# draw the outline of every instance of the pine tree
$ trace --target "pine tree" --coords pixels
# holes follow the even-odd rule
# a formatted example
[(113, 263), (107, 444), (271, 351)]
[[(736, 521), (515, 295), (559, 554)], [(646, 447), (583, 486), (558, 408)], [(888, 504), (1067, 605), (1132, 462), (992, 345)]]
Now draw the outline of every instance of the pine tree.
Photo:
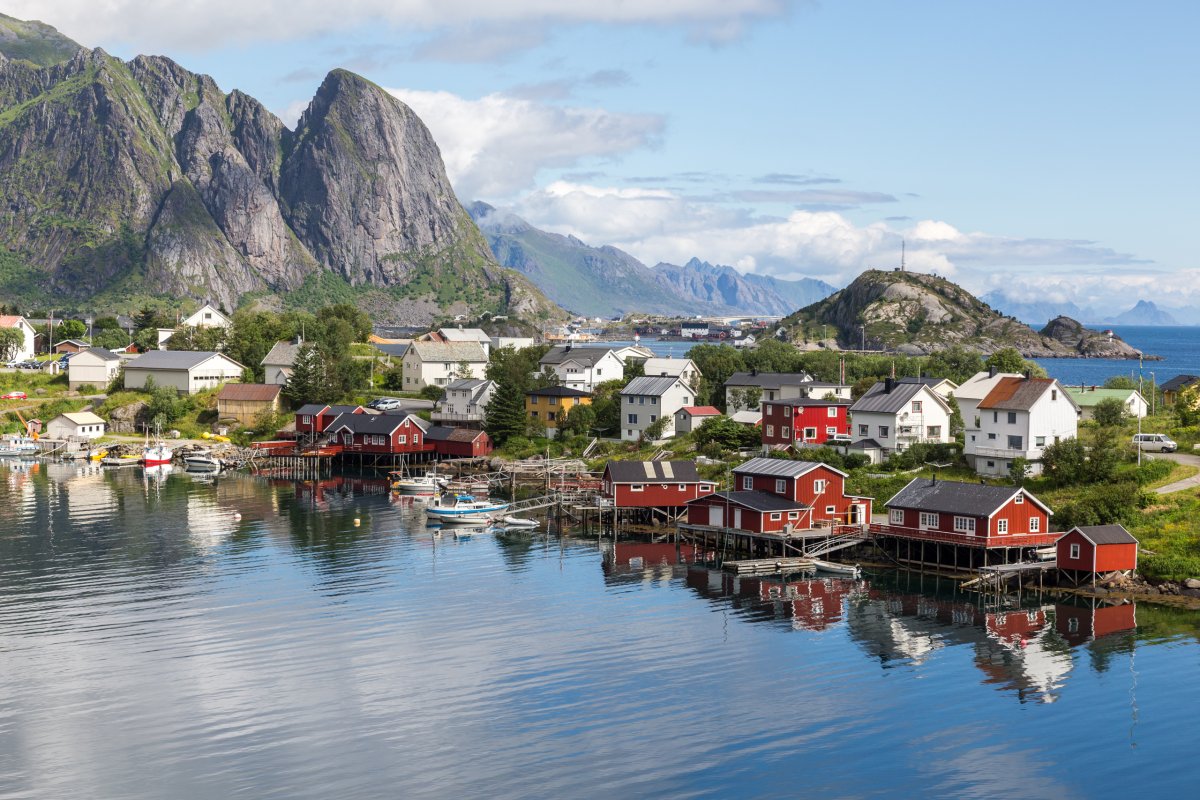
[(330, 398), (326, 397), (330, 388), (325, 360), (316, 346), (309, 344), (300, 348), (296, 355), (290, 375), (284, 388), (283, 393), (294, 406), (298, 407), (305, 404), (319, 402), (327, 402)]
[(524, 405), (524, 394), (516, 387), (500, 383), (489, 402), (485, 417), (484, 428), (496, 443), (502, 444), (511, 437), (523, 435), (526, 427)]

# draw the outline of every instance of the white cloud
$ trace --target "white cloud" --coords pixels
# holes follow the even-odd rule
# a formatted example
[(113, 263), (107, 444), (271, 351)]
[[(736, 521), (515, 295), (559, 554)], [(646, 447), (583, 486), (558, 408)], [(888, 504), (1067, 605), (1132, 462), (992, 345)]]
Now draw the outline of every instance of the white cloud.
[(496, 93), (472, 101), (450, 93), (389, 89), (392, 94), (413, 108), (429, 127), (442, 152), (448, 174), (460, 198), (466, 200), (507, 198), (534, 185), (536, 175), (542, 168), (569, 167), (594, 158), (614, 158), (636, 149), (656, 145), (665, 123), (660, 115), (615, 113), (600, 109), (558, 107)]
[[(669, 25), (682, 27), (693, 40), (722, 41), (738, 37), (748, 21), (785, 15), (795, 0), (658, 0), (640, 3), (605, 0), (508, 0), (499, 3), (492, 0), (318, 0), (206, 0), (202, 4), (191, 0), (8, 0), (4, 12), (22, 19), (42, 19), (88, 46), (114, 42), (127, 43), (141, 49), (201, 50), (237, 42), (295, 39), (368, 25), (384, 25), (409, 32), (433, 32), (437, 43), (452, 29), (472, 29), (479, 32), (490, 26), (506, 27), (588, 23)], [(512, 42), (523, 47), (528, 42)]]

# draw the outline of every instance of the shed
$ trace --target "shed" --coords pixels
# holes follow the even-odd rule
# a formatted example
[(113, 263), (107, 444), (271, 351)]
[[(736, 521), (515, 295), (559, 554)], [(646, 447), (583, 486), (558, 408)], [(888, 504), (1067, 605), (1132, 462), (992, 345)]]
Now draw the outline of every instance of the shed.
[(1095, 526), (1076, 526), (1061, 537), (1056, 544), (1058, 566), (1059, 570), (1093, 575), (1114, 572), (1125, 572), (1137, 570), (1138, 542), (1121, 524)]
[(72, 354), (80, 352), (89, 348), (90, 344), (85, 341), (73, 339), (65, 339), (54, 343), (53, 350), (54, 354)]
[(712, 493), (716, 488), (715, 483), (700, 478), (694, 461), (677, 460), (673, 461), (610, 461), (606, 466), (602, 480), (602, 490), (605, 497), (613, 501), (616, 508), (678, 508), (699, 497)]
[(685, 406), (676, 412), (676, 420), (675, 427), (677, 433), (687, 433), (696, 429), (707, 419), (722, 415), (719, 409), (712, 406)]
[(182, 351), (161, 350), (148, 352), (129, 362), (125, 367), (124, 384), (126, 389), (143, 389), (150, 378), (156, 386), (169, 386), (183, 393), (192, 394), (217, 386), (224, 382), (240, 380), (244, 366), (220, 353), (201, 351)]
[(50, 438), (59, 439), (65, 439), (69, 437), (82, 437), (90, 439), (99, 438), (105, 434), (105, 420), (93, 413), (85, 411), (81, 412), (61, 414), (50, 421), (47, 426), (47, 433)]
[(426, 440), (434, 445), (434, 450), (439, 456), (461, 458), (486, 456), (493, 451), (493, 442), (485, 431), (457, 427), (441, 426), (432, 426), (426, 433)]
[(265, 412), (278, 413), (280, 409), (279, 399), (282, 386), (277, 384), (225, 384), (217, 395), (217, 403), (218, 417), (222, 419), (235, 419), (243, 425), (251, 425)]

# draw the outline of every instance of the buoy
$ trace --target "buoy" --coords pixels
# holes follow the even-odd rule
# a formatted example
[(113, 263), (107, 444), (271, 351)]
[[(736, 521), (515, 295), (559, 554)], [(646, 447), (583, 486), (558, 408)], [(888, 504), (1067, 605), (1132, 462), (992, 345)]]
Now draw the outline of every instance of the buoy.
[(354, 517), (354, 526), (356, 527), (360, 526), (360, 518), (356, 517), (355, 519)]
[(240, 520), (242, 515), (238, 512), (234, 511), (233, 516), (234, 520)]

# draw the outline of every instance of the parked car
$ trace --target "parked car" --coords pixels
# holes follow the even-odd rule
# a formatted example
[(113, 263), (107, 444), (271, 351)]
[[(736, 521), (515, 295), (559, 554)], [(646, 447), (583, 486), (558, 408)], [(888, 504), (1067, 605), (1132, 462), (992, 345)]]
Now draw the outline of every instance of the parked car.
[(33, 369), (40, 369), (42, 366), (42, 362), (35, 360), (27, 360), (19, 364), (19, 368), (28, 370)]
[(23, 399), (27, 399), (27, 394), (23, 391), (12, 391), (0, 396), (0, 399), (6, 400)]
[(397, 398), (378, 398), (367, 405), (369, 407), (381, 411), (393, 410), (398, 409), (403, 407), (403, 401)]
[(1179, 446), (1165, 434), (1155, 433), (1134, 434), (1133, 442), (1140, 450), (1148, 452), (1175, 452)]

